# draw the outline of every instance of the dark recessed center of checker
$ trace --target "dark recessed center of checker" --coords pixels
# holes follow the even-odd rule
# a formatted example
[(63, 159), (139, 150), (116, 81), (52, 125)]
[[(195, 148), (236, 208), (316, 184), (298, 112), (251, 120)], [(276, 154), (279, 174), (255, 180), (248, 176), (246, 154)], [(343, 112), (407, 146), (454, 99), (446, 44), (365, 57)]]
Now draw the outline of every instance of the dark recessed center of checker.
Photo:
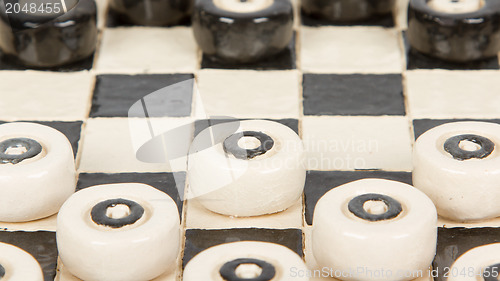
[(34, 157), (42, 152), (42, 148), (41, 144), (36, 141), (32, 139), (26, 138), (12, 138), (0, 142), (0, 164), (5, 164), (7, 163), (16, 164), (26, 159)]
[[(348, 207), (349, 211), (358, 217), (370, 221), (379, 221), (392, 219), (398, 216), (402, 211), (402, 207), (400, 203), (391, 197), (386, 195), (378, 194), (364, 194), (354, 198), (349, 202)], [(369, 201), (379, 201), (383, 202), (387, 206), (387, 210), (383, 213), (379, 214), (373, 214), (369, 213), (364, 209), (364, 204)]]
[(0, 279), (2, 279), (5, 275), (6, 271), (5, 273), (5, 269), (0, 263)]
[[(453, 158), (461, 161), (471, 159), (471, 158), (482, 159), (488, 156), (494, 151), (495, 145), (490, 139), (478, 135), (470, 134), (464, 134), (451, 137), (445, 142), (444, 147), (445, 151), (452, 155)], [(470, 142), (479, 146), (476, 150), (466, 150), (461, 147), (461, 142), (464, 141)]]
[[(276, 271), (273, 265), (262, 260), (257, 259), (245, 258), (237, 259), (227, 262), (220, 268), (219, 272), (222, 278), (227, 281), (270, 281), (275, 277)], [(261, 273), (258, 277), (252, 278), (244, 278), (238, 277), (236, 271), (237, 267), (244, 264), (252, 264), (256, 265), (262, 269)]]
[[(274, 140), (270, 136), (266, 134), (261, 132), (249, 131), (244, 131), (233, 134), (224, 140), (223, 147), (224, 151), (231, 154), (238, 159), (247, 160), (266, 153), (267, 151), (271, 150), (274, 145)], [(243, 148), (238, 144), (239, 140), (244, 137), (252, 137), (256, 139), (260, 142), (260, 145), (256, 148), (251, 149)]]
[(496, 281), (500, 280), (500, 263), (489, 266), (485, 269), (483, 273), (483, 277), (485, 281)]
[[(96, 224), (101, 225), (108, 226), (114, 228), (119, 228), (128, 225), (133, 224), (137, 221), (143, 216), (144, 212), (144, 208), (136, 202), (130, 200), (122, 199), (110, 199), (99, 203), (94, 206), (91, 211), (91, 218)], [(114, 207), (118, 205), (127, 205), (131, 213), (127, 216), (122, 218), (111, 218), (107, 216), (107, 212), (108, 208)]]

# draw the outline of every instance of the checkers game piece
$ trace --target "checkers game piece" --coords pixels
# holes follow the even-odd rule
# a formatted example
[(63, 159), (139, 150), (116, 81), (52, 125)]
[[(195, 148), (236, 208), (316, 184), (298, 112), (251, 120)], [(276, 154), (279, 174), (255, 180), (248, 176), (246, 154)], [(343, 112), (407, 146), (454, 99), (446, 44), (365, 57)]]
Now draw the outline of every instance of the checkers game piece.
[[(398, 182), (379, 179), (363, 179), (337, 187), (326, 193), (316, 204), (312, 233), (313, 253), (320, 266), (333, 269), (342, 280), (412, 280), (416, 273), (425, 271), (430, 266), (435, 254), (435, 247), (437, 236), (437, 230), (436, 226), (437, 216), (436, 210), (431, 200), (421, 192), (409, 185)], [(355, 270), (360, 268), (364, 271)]]
[(97, 7), (94, 0), (44, 0), (40, 1), (26, 0), (4, 0), (0, 9), (0, 51), (6, 59), (20, 65), (38, 68), (50, 68), (59, 67), (84, 60), (92, 56), (96, 48), (98, 32), (97, 27)]
[(429, 196), (435, 204), (440, 215), (458, 221), (468, 221), (489, 219), (500, 216), (500, 208), (497, 203), (500, 198), (498, 187), (500, 168), (498, 149), (500, 141), (500, 125), (483, 122), (456, 122), (442, 125), (434, 128), (421, 135), (416, 141), (413, 159), (414, 163), (413, 178), (413, 184)]
[(72, 148), (70, 143), (64, 135), (55, 129), (38, 124), (20, 122), (0, 125), (0, 183), (2, 187), (0, 191), (0, 221), (9, 222), (20, 222), (36, 220), (55, 214), (70, 195), (74, 193), (76, 182), (76, 174)]
[(413, 48), (426, 55), (447, 61), (460, 62), (467, 62), (486, 59), (497, 56), (500, 49), (500, 30), (499, 26), (500, 14), (500, 2), (493, 0), (461, 0), (457, 1), (447, 0), (411, 0), (408, 13), (408, 39)]
[(90, 187), (75, 194), (65, 202), (58, 215), (57, 228), (57, 243), (60, 254), (61, 260), (69, 271), (83, 280), (128, 280), (132, 281), (145, 280), (150, 280), (166, 272), (174, 270), (178, 253), (180, 240), (179, 219), (176, 204), (168, 195), (147, 185), (127, 183), (121, 184), (105, 185)]

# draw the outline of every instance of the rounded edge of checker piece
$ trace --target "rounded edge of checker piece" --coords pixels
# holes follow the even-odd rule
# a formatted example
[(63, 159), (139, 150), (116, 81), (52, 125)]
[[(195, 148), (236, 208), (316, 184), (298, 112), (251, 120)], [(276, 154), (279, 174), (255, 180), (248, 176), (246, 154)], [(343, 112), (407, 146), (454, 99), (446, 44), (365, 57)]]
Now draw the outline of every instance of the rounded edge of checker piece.
[[(66, 0), (68, 11), (51, 16), (28, 14), (23, 12), (6, 14), (4, 7), (0, 10), (0, 48), (5, 56), (20, 64), (35, 68), (49, 68), (62, 66), (83, 60), (91, 56), (95, 52), (97, 41), (97, 6), (94, 0)], [(21, 0), (9, 0), (15, 4)]]
[[(314, 211), (312, 235), (312, 247), (314, 256), (320, 267), (332, 269), (335, 273), (333, 277), (345, 280), (406, 280), (415, 279), (418, 274), (426, 274), (435, 255), (435, 247), (437, 239), (437, 213), (432, 201), (423, 193), (409, 185), (395, 181), (379, 179), (363, 179), (339, 186), (327, 192), (318, 202)], [(368, 196), (363, 206), (363, 212), (380, 217), (376, 220), (359, 216), (349, 207), (350, 203), (365, 195)], [(388, 197), (392, 203), (397, 202), (401, 208), (392, 209), (384, 202)], [(384, 218), (385, 214), (392, 212), (391, 216)], [(370, 275), (370, 272), (378, 272), (378, 275)], [(363, 267), (363, 273), (356, 270)], [(368, 206), (366, 201), (373, 201)]]
[(41, 267), (37, 260), (30, 254), (19, 247), (9, 244), (0, 242), (0, 280), (17, 281), (24, 281), (28, 280), (33, 281), (43, 281), (44, 279)]
[[(286, 48), (292, 39), (293, 35), (293, 7), (290, 0), (269, 0), (247, 1), (215, 0), (196, 0), (192, 17), (192, 24), (194, 36), (202, 51), (212, 60), (227, 63), (234, 63), (239, 64), (252, 63), (273, 56)], [(262, 8), (251, 9), (245, 10), (245, 6), (255, 2), (261, 3)], [(235, 7), (230, 6), (231, 2), (240, 3)]]
[[(450, 269), (450, 274), (447, 280), (450, 281), (475, 281), (479, 280), (490, 281), (495, 281), (499, 280), (500, 270), (500, 256), (498, 255), (500, 252), (500, 243), (494, 243), (473, 248), (462, 255), (454, 262)], [(451, 274), (452, 272), (457, 274)]]
[(500, 20), (500, 2), (496, 0), (478, 0), (478, 5), (483, 5), (476, 10), (460, 12), (447, 12), (441, 11), (430, 5), (428, 0), (411, 0), (408, 9), (408, 27), (407, 34), (410, 45), (417, 51), (426, 55), (447, 61), (462, 63), (490, 58), (497, 56), (500, 49), (500, 30), (498, 23)]
[(148, 26), (168, 26), (177, 24), (187, 19), (192, 8), (193, 0), (181, 1), (171, 0), (143, 1), (111, 0), (109, 3), (111, 11), (120, 17), (120, 19), (128, 23), (137, 24)]
[(378, 16), (390, 14), (392, 13), (394, 6), (395, 0), (384, 0), (380, 1), (366, 0), (337, 0), (333, 1), (327, 0), (303, 0), (301, 3), (302, 11), (309, 16), (334, 22), (353, 22), (367, 19)]
[[(183, 276), (183, 281), (197, 281), (201, 280), (214, 281), (283, 281), (292, 279), (299, 281), (306, 281), (310, 280), (305, 275), (307, 268), (301, 258), (296, 253), (284, 246), (267, 242), (244, 241), (240, 242), (234, 242), (217, 245), (201, 252), (191, 259), (186, 265)], [(292, 270), (303, 273), (303, 275), (292, 276)]]
[[(67, 200), (60, 210), (57, 220), (57, 245), (62, 262), (69, 271), (77, 277), (83, 280), (110, 280), (131, 281), (150, 280), (170, 270), (174, 270), (179, 249), (180, 237), (180, 221), (177, 206), (170, 196), (148, 185), (137, 183), (124, 183), (120, 184), (110, 184), (90, 187), (77, 192)], [(104, 213), (113, 222), (107, 223), (92, 216), (93, 212)], [(129, 207), (128, 212), (125, 205), (138, 206), (142, 207), (135, 210)], [(107, 210), (97, 207), (106, 203)]]
[(19, 122), (21, 123), (8, 123), (0, 125), (0, 180), (0, 221), (9, 222), (21, 222), (39, 219), (55, 214), (66, 200), (75, 191), (76, 183), (76, 172), (72, 147), (66, 136), (57, 130), (40, 124)]
[[(413, 154), (413, 185), (428, 195), (434, 202), (440, 216), (457, 221), (470, 221), (488, 219), (500, 216), (500, 191), (498, 187), (500, 180), (500, 154), (498, 150), (500, 143), (500, 125), (486, 122), (454, 122), (438, 126), (429, 130), (420, 136), (416, 141)], [(463, 143), (457, 148), (457, 137), (463, 138)], [(482, 139), (482, 142), (477, 142), (476, 139)]]
[[(249, 217), (280, 212), (288, 208), (297, 202), (302, 195), (305, 181), (305, 155), (302, 142), (298, 135), (290, 128), (277, 122), (259, 120), (239, 121), (239, 127), (235, 130), (234, 121), (209, 127), (197, 135), (191, 146), (188, 161), (188, 168), (189, 186), (188, 197), (197, 200), (206, 208), (216, 213), (233, 216)], [(206, 142), (212, 140), (216, 143), (207, 149)], [(256, 133), (261, 136), (260, 140), (253, 137)], [(252, 136), (244, 136), (249, 131)], [(249, 145), (244, 143), (248, 141)]]

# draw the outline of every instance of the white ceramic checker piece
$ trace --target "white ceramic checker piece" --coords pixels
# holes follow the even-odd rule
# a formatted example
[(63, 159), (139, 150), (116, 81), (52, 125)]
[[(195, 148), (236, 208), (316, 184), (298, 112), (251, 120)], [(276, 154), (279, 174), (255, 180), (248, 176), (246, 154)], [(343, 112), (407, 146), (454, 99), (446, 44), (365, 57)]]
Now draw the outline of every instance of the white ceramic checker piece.
[(284, 246), (272, 243), (264, 242), (243, 241), (223, 244), (212, 247), (198, 254), (186, 265), (183, 276), (183, 281), (198, 281), (202, 280), (211, 281), (228, 281), (251, 280), (274, 281), (287, 281), (291, 280), (302, 281), (307, 281), (310, 279), (304, 276), (307, 271), (305, 264), (297, 254)]
[(25, 251), (15, 246), (4, 243), (0, 243), (0, 280), (11, 281), (42, 281), (44, 280), (41, 267), (34, 257)]
[(136, 183), (124, 183), (95, 186), (79, 191), (69, 198), (62, 207), (58, 215), (57, 228), (57, 244), (61, 260), (66, 268), (74, 275), (83, 280), (90, 281), (94, 280), (105, 281), (141, 281), (150, 280), (168, 271), (174, 270), (179, 251), (180, 235), (180, 222), (176, 204), (168, 195), (148, 185)]
[(44, 125), (29, 123), (7, 123), (0, 126), (0, 221), (9, 222), (21, 222), (34, 220), (50, 216), (58, 212), (65, 200), (73, 194), (76, 186), (76, 174), (72, 147), (65, 135), (54, 129)]
[(455, 122), (438, 126), (424, 133), (418, 138), (414, 147), (413, 160), (413, 185), (428, 195), (434, 202), (440, 216), (457, 221), (469, 221), (493, 218), (500, 216), (500, 162), (500, 154), (498, 148), (500, 144), (500, 125), (486, 122)]
[(483, 0), (430, 0), (427, 4), (434, 10), (446, 13), (467, 13), (476, 11), (482, 8), (484, 4)]
[(263, 10), (271, 6), (274, 2), (274, 0), (249, 0), (245, 1), (225, 0), (214, 0), (214, 4), (219, 8), (225, 10), (238, 13), (249, 13), (256, 12), (260, 10)]
[(500, 243), (495, 243), (474, 248), (468, 251), (457, 259), (453, 264), (449, 271), (448, 281), (475, 281), (479, 280), (488, 281), (496, 281), (500, 280)]
[(209, 210), (220, 214), (245, 217), (276, 213), (286, 209), (295, 203), (301, 197), (304, 187), (306, 172), (304, 164), (305, 156), (302, 142), (296, 133), (286, 126), (276, 122), (261, 120), (224, 123), (207, 128), (196, 137), (191, 147), (188, 162), (188, 174), (190, 190), (189, 198), (194, 198)]
[(410, 280), (427, 271), (435, 255), (437, 236), (437, 213), (432, 201), (421, 192), (409, 185), (394, 181), (378, 179), (364, 179), (342, 185), (327, 192), (318, 202), (315, 208), (313, 221), (312, 238), (313, 253), (316, 260), (322, 268), (326, 267), (333, 273), (333, 277), (344, 280)]

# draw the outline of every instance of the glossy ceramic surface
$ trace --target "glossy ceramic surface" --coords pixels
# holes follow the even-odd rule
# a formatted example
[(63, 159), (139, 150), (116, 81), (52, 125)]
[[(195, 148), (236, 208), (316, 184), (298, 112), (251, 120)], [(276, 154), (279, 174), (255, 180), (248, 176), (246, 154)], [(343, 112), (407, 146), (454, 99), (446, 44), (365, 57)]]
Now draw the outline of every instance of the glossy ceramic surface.
[(192, 21), (193, 32), (196, 40), (203, 52), (214, 60), (236, 63), (248, 63), (257, 61), (276, 54), (285, 49), (292, 38), (293, 32), (293, 8), (290, 0), (275, 0), (271, 6), (258, 11), (240, 13), (223, 9), (215, 5), (213, 0), (197, 0), (195, 3)]
[(96, 47), (97, 39), (97, 8), (94, 0), (80, 0), (75, 6), (66, 13), (62, 15), (52, 19), (34, 17), (28, 14), (20, 13), (7, 15), (3, 9), (0, 13), (0, 48), (5, 55), (10, 57), (21, 64), (31, 67), (39, 68), (54, 67), (68, 64), (82, 60), (92, 55)]
[(407, 33), (409, 42), (413, 48), (426, 55), (443, 60), (455, 62), (467, 62), (484, 59), (497, 56), (500, 49), (500, 2), (493, 0), (484, 0), (482, 7), (475, 11), (471, 11), (463, 13), (455, 13), (451, 11), (447, 13), (440, 10), (436, 10), (427, 4), (427, 0), (411, 0), (409, 5), (408, 14), (408, 29)]

